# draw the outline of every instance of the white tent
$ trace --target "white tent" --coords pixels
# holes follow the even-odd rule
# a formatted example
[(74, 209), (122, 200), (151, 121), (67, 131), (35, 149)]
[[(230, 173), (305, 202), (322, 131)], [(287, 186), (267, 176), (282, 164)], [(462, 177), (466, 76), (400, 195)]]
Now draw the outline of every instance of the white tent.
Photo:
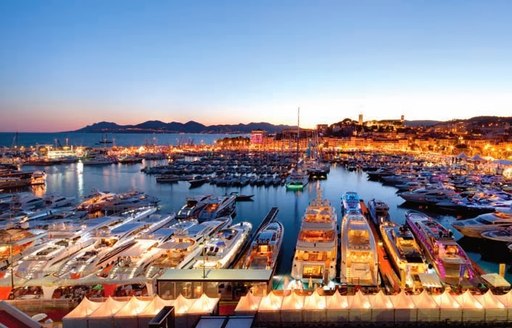
[(283, 301), (283, 296), (276, 295), (274, 291), (272, 291), (261, 299), (261, 301), (259, 305), (258, 316), (262, 322), (280, 322), (280, 316), (279, 312), (281, 308), (281, 305)]
[(114, 323), (115, 327), (122, 328), (135, 328), (139, 327), (138, 320), (133, 319), (138, 319), (138, 315), (152, 302), (148, 301), (140, 300), (133, 296), (114, 316)]
[(497, 297), (489, 290), (485, 294), (481, 295), (473, 295), (483, 307), (485, 311), (485, 322), (502, 322), (507, 320), (507, 312), (505, 309), (505, 305), (499, 301)]
[(287, 319), (281, 321), (292, 322), (302, 322), (302, 310), (304, 306), (304, 296), (296, 294), (293, 290), (289, 295), (284, 297), (281, 306), (281, 317)]
[(462, 309), (462, 321), (466, 322), (469, 321), (484, 321), (484, 310), (482, 304), (479, 303), (475, 297), (471, 294), (469, 290), (467, 290), (462, 294), (454, 296)]
[(149, 323), (154, 316), (159, 313), (161, 309), (165, 306), (170, 306), (174, 305), (174, 300), (164, 300), (157, 295), (155, 295), (149, 304), (143, 310), (143, 311), (138, 314), (138, 319), (139, 327), (147, 327)]
[(218, 304), (219, 300), (219, 298), (212, 298), (208, 297), (204, 292), (193, 304), (189, 309), (186, 314), (199, 314), (204, 315), (213, 314)]
[(439, 317), (439, 307), (430, 294), (424, 289), (419, 295), (414, 295), (411, 297), (414, 304), (417, 309), (417, 322), (428, 321), (437, 321)]
[(326, 297), (319, 295), (316, 289), (312, 294), (305, 297), (304, 304), (304, 309), (303, 313), (304, 321), (309, 322), (326, 322)]
[(512, 290), (509, 291), (509, 292), (503, 295), (495, 295), (498, 300), (505, 306), (507, 314), (507, 320), (512, 320)]
[(376, 294), (372, 294), (368, 295), (369, 300), (371, 305), (371, 309), (372, 321), (379, 322), (377, 321), (390, 322), (394, 322), (394, 317), (393, 304), (387, 295), (385, 295), (381, 290)]
[(368, 296), (364, 295), (359, 289), (353, 296), (348, 296), (349, 308), (349, 321), (353, 322), (356, 321), (371, 321), (371, 304), (369, 300)]
[(332, 296), (326, 297), (326, 319), (330, 322), (347, 322), (349, 318), (349, 305), (347, 296), (342, 296), (337, 289)]
[(411, 296), (406, 294), (403, 289), (399, 294), (395, 295), (389, 296), (394, 308), (394, 318), (395, 322), (412, 322), (416, 321), (417, 317), (417, 309), (413, 301)]
[(195, 301), (194, 299), (188, 299), (184, 297), (184, 296), (180, 294), (175, 300), (174, 302), (175, 312), (176, 315), (186, 314)]
[(102, 303), (100, 307), (99, 307), (93, 312), (89, 315), (88, 319), (89, 327), (95, 327), (93, 328), (102, 327), (113, 327), (113, 317), (124, 305), (128, 303), (128, 301), (117, 301), (110, 297), (108, 297), (106, 301)]
[(87, 297), (84, 297), (79, 305), (69, 313), (63, 318), (63, 327), (66, 328), (75, 328), (73, 327), (82, 328), (82, 327), (86, 328), (88, 327), (87, 322), (87, 317), (103, 304), (100, 302), (94, 302), (90, 301)]
[(256, 296), (250, 292), (246, 295), (241, 297), (235, 309), (235, 314), (240, 315), (252, 315), (258, 311), (259, 305), (261, 301), (262, 297)]
[(442, 321), (448, 320), (453, 321), (462, 321), (462, 312), (460, 308), (460, 304), (457, 301), (454, 296), (452, 296), (446, 289), (445, 292), (439, 295), (431, 295), (439, 307), (440, 311), (439, 312), (439, 320)]

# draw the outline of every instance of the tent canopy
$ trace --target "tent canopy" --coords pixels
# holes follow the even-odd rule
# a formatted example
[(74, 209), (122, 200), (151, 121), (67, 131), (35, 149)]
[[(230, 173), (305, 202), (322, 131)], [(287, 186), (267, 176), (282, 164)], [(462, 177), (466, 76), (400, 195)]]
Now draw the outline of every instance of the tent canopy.
[(491, 273), (487, 274), (481, 275), (481, 278), (485, 280), (487, 282), (494, 287), (503, 288), (507, 288), (511, 287), (511, 285), (505, 278), (500, 275), (496, 273)]

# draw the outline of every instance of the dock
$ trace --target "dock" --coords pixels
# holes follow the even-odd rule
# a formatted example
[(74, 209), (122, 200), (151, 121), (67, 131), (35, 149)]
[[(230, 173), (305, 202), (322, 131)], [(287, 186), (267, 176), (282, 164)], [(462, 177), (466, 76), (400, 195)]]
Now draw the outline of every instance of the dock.
[(245, 258), (249, 250), (250, 246), (255, 238), (264, 227), (275, 219), (279, 211), (279, 207), (272, 207), (260, 223), (257, 229), (253, 231), (250, 237), (242, 249), (238, 254), (233, 263), (235, 263), (232, 268), (241, 268), (243, 264)]

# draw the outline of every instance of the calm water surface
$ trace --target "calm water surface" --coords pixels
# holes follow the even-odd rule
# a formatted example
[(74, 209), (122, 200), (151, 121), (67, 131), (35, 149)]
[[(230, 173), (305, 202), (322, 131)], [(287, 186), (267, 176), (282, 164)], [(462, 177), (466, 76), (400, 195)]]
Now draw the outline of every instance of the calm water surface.
[[(146, 161), (141, 164), (129, 165), (118, 164), (100, 167), (84, 166), (80, 163), (56, 166), (45, 168), (48, 175), (45, 193), (74, 196), (80, 199), (96, 190), (116, 192), (124, 192), (135, 189), (160, 198), (161, 212), (174, 212), (180, 209), (188, 196), (206, 194), (224, 194), (237, 191), (243, 194), (254, 194), (253, 201), (237, 203), (237, 216), (233, 222), (250, 221), (255, 229), (267, 213), (273, 207), (279, 207), (278, 219), (285, 225), (285, 238), (282, 249), (277, 273), (281, 275), (289, 274), (297, 236), (299, 231), (302, 216), (309, 202), (316, 197), (317, 188), (321, 189), (324, 197), (330, 200), (335, 207), (340, 221), (340, 198), (343, 193), (349, 191), (355, 191), (366, 201), (373, 198), (385, 201), (389, 206), (392, 220), (398, 223), (404, 223), (407, 209), (400, 207), (404, 202), (402, 198), (397, 196), (395, 187), (382, 186), (379, 182), (368, 181), (366, 173), (362, 172), (350, 172), (339, 166), (333, 166), (327, 180), (309, 183), (303, 192), (292, 192), (286, 191), (285, 187), (256, 187), (248, 186), (241, 188), (221, 188), (206, 184), (199, 188), (189, 189), (188, 182), (180, 182), (176, 184), (157, 184), (154, 176), (147, 175), (139, 171), (145, 166), (152, 166), (165, 163), (156, 161)], [(476, 261), (488, 272), (498, 272), (498, 264), (482, 260), (479, 252), (467, 252)], [(451, 228), (450, 223), (456, 219), (449, 216), (441, 216), (429, 213), (437, 218), (444, 225)], [(467, 244), (473, 249), (475, 242), (470, 240)], [(462, 237), (456, 230), (452, 229), (458, 239)], [(26, 167), (28, 171), (34, 168)]]

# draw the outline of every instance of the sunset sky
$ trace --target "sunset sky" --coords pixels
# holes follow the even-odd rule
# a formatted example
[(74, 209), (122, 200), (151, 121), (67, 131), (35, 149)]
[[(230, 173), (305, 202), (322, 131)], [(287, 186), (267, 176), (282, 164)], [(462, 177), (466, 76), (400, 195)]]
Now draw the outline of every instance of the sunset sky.
[(203, 124), (265, 122), (296, 125), (297, 107), (301, 107), (301, 127), (313, 127), (318, 123), (330, 124), (348, 117), (354, 119), (362, 112), (365, 119), (390, 119), (395, 118), (444, 120), (482, 115), (512, 116), (512, 1), (413, 0), (393, 1), (380, 0), (368, 1), (317, 0), (197, 1), (25, 0), (0, 2), (0, 131), (58, 131), (73, 130), (98, 121), (112, 121), (122, 124), (134, 124), (149, 120), (186, 122), (193, 119)]

